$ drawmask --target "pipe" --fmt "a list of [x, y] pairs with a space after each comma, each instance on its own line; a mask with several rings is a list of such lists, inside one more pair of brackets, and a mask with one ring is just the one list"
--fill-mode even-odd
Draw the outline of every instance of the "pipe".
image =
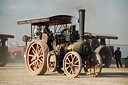
[[79, 26], [80, 36], [80, 40], [83, 41], [84, 41], [84, 29], [85, 17], [85, 9], [80, 9], [79, 12]]

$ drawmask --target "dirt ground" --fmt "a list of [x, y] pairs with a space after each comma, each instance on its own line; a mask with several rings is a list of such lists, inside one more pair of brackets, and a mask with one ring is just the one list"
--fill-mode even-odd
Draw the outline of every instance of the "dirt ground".
[[77, 78], [70, 78], [65, 75], [61, 75], [57, 73], [50, 72], [46, 72], [46, 74], [45, 75], [35, 76], [30, 74], [27, 70], [24, 63], [9, 63], [4, 67], [0, 67], [0, 85], [128, 85], [128, 68], [116, 68], [116, 65], [114, 64], [111, 65], [110, 68], [103, 68], [101, 73], [98, 77], [92, 78], [93, 77], [88, 77], [87, 74], [86, 76], [83, 70], [82, 70], [80, 74]]

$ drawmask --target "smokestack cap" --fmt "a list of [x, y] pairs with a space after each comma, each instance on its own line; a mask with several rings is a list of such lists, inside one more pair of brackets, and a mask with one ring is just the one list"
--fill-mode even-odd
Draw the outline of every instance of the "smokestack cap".
[[83, 9], [79, 9], [79, 13], [81, 11], [85, 12], [87, 10]]

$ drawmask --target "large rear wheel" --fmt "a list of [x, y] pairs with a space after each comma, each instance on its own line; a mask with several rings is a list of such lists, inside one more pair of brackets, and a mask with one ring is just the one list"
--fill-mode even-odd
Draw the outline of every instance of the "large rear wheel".
[[31, 42], [28, 46], [26, 52], [26, 59], [25, 57], [26, 66], [28, 70], [30, 73], [35, 75], [44, 74], [47, 70], [47, 55], [49, 51], [47, 44], [43, 41], [41, 41], [37, 40], [39, 41], [35, 40]]
[[82, 65], [82, 61], [80, 56], [77, 52], [73, 51], [69, 52], [65, 55], [63, 62], [64, 71], [67, 76], [72, 77], [77, 77], [78, 75], [81, 71]]
[[102, 46], [98, 47], [95, 51], [96, 52], [100, 55], [103, 63], [103, 67], [106, 68], [107, 68], [111, 65], [112, 59], [112, 53], [110, 49], [108, 47], [104, 46]]

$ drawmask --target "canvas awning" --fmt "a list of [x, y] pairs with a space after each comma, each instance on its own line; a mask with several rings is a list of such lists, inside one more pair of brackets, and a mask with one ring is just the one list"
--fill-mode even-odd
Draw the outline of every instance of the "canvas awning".
[[45, 17], [38, 18], [30, 19], [26, 19], [17, 21], [17, 22], [19, 25], [22, 24], [26, 24], [39, 25], [37, 24], [46, 25], [44, 24], [49, 23], [49, 25], [57, 25], [66, 24], [70, 24], [73, 17], [74, 16], [66, 15], [55, 15], [57, 16]]
[[85, 32], [84, 35], [86, 37], [91, 38], [104, 39], [118, 39], [118, 37], [112, 34], [108, 34], [98, 33], [93, 33]]
[[0, 39], [4, 39], [13, 38], [15, 37], [13, 35], [1, 34], [0, 35]]

